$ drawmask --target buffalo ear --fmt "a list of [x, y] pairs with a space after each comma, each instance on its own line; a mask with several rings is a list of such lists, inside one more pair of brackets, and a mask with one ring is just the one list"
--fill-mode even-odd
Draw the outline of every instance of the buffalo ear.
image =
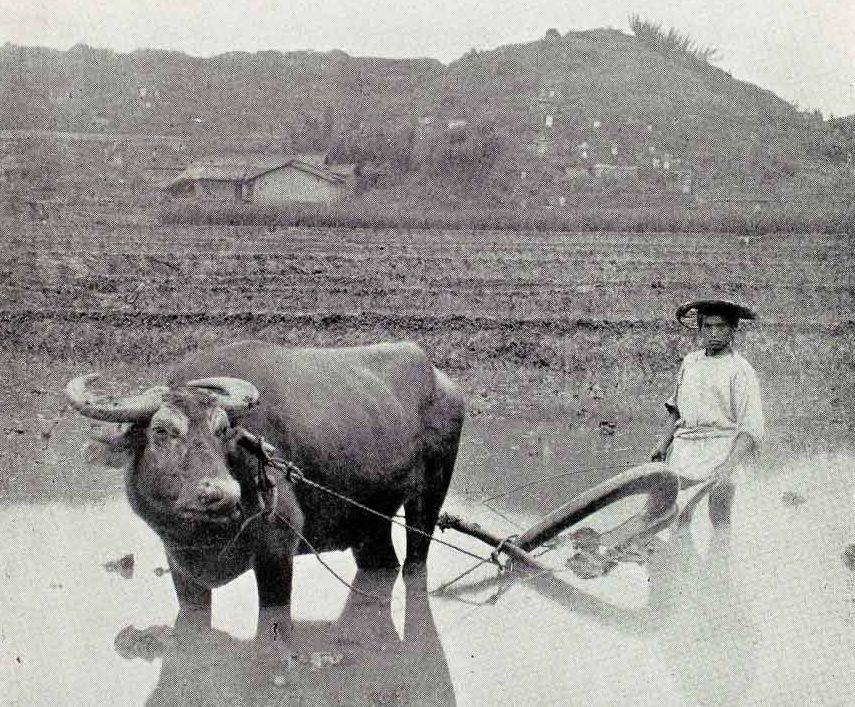
[[87, 441], [82, 450], [84, 458], [87, 463], [104, 465], [114, 468], [121, 468], [130, 463], [133, 457], [132, 435], [132, 427], [115, 433], [101, 433], [95, 434]]

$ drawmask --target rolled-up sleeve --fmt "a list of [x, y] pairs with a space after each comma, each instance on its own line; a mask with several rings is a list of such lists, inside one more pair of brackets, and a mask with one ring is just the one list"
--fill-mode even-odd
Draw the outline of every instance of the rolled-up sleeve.
[[737, 427], [737, 433], [745, 433], [751, 436], [757, 446], [763, 441], [765, 434], [765, 425], [759, 383], [753, 368], [748, 367], [740, 372], [734, 379], [733, 397]]

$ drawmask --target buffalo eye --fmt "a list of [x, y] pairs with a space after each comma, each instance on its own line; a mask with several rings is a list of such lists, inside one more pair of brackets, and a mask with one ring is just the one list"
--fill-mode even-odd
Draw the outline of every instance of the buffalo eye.
[[177, 438], [179, 435], [178, 430], [172, 427], [164, 425], [156, 425], [151, 428], [152, 436], [156, 442], [164, 442], [170, 439]]

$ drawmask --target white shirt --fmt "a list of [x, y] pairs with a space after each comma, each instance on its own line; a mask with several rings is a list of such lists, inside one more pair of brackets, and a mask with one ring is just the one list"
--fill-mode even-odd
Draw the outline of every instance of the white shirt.
[[699, 480], [706, 478], [713, 469], [727, 458], [735, 438], [741, 433], [749, 434], [758, 446], [766, 433], [758, 380], [752, 367], [739, 353], [731, 351], [708, 357], [704, 349], [688, 353], [681, 364], [674, 392], [666, 403], [669, 410], [676, 410], [679, 416], [669, 461], [682, 475]]

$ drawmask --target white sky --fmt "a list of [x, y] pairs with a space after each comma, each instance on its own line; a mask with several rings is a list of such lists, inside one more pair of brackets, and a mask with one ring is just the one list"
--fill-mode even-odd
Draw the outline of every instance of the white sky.
[[67, 48], [79, 42], [124, 52], [143, 47], [173, 49], [204, 56], [232, 50], [342, 49], [352, 55], [397, 57], [430, 56], [449, 63], [471, 48], [488, 49], [501, 45], [538, 39], [552, 26], [562, 32], [608, 26], [628, 32], [627, 15], [635, 13], [687, 33], [703, 45], [711, 45], [721, 50], [718, 65], [739, 78], [767, 88], [804, 109], [821, 109], [826, 116], [855, 114], [855, 0], [574, 0], [377, 0], [208, 0], [0, 0], [0, 42]]

